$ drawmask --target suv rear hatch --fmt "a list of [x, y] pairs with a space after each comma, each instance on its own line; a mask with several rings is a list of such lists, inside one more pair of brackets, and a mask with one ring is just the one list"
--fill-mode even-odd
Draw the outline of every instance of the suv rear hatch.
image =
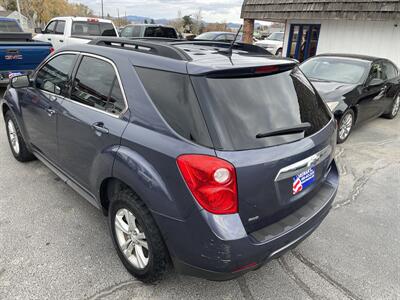
[[293, 65], [288, 65], [257, 67], [215, 72], [200, 76], [192, 76], [192, 81], [218, 157], [225, 159], [236, 167], [239, 204], [239, 214], [248, 233], [253, 232], [284, 218], [307, 203], [323, 184], [331, 164], [336, 143], [335, 122], [327, 108], [315, 90], [299, 69]]

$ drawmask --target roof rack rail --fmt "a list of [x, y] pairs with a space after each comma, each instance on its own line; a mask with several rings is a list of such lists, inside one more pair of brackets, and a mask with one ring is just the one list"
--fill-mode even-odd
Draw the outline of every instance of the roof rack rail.
[[[231, 43], [217, 42], [205, 40], [182, 40], [180, 41], [172, 42], [169, 44], [174, 45], [200, 45], [214, 47], [223, 48], [227, 48], [227, 49], [231, 47]], [[272, 53], [261, 47], [250, 44], [248, 44], [240, 42], [235, 42], [232, 49], [244, 51], [248, 52], [248, 53], [264, 55], [272, 55]]]
[[176, 47], [172, 47], [170, 43], [157, 43], [155, 39], [154, 41], [141, 39], [139, 40], [114, 37], [101, 37], [93, 40], [88, 44], [108, 47], [119, 48], [123, 48], [129, 50], [145, 53], [151, 54], [183, 61], [188, 61], [192, 60], [191, 57], [182, 50]]

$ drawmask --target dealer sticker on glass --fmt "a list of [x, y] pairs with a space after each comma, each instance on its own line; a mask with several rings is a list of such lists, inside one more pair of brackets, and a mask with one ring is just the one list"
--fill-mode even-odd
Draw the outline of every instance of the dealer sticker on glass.
[[293, 177], [293, 195], [295, 195], [299, 193], [304, 190], [315, 182], [315, 168], [311, 168], [303, 172], [298, 175]]

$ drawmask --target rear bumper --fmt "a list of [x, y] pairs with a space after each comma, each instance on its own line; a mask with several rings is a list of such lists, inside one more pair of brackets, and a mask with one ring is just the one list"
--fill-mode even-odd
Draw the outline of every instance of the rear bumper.
[[[162, 232], [167, 235], [166, 241], [176, 270], [181, 273], [211, 280], [228, 280], [238, 277], [247, 272], [258, 268], [269, 261], [279, 257], [286, 252], [294, 248], [317, 228], [328, 214], [331, 208], [338, 189], [339, 177], [336, 165], [333, 160], [330, 171], [324, 183], [312, 199], [305, 205], [285, 218], [276, 223], [249, 234], [240, 230], [236, 222], [231, 220], [213, 219], [212, 223], [206, 219], [206, 231], [203, 224], [199, 224], [199, 219], [194, 215], [186, 221], [173, 225], [173, 232]], [[238, 239], [232, 238], [224, 234], [224, 230], [236, 231]], [[162, 228], [169, 228], [169, 224], [161, 224]], [[199, 216], [204, 220], [204, 212]]]

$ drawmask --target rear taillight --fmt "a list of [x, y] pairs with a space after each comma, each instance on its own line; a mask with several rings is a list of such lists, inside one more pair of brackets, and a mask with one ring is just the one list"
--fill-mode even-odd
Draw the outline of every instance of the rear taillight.
[[212, 156], [200, 155], [183, 155], [177, 158], [177, 163], [181, 173], [188, 187], [199, 204], [207, 211], [214, 214], [233, 214], [238, 212], [238, 204], [237, 189], [236, 172], [233, 165], [226, 161]]

